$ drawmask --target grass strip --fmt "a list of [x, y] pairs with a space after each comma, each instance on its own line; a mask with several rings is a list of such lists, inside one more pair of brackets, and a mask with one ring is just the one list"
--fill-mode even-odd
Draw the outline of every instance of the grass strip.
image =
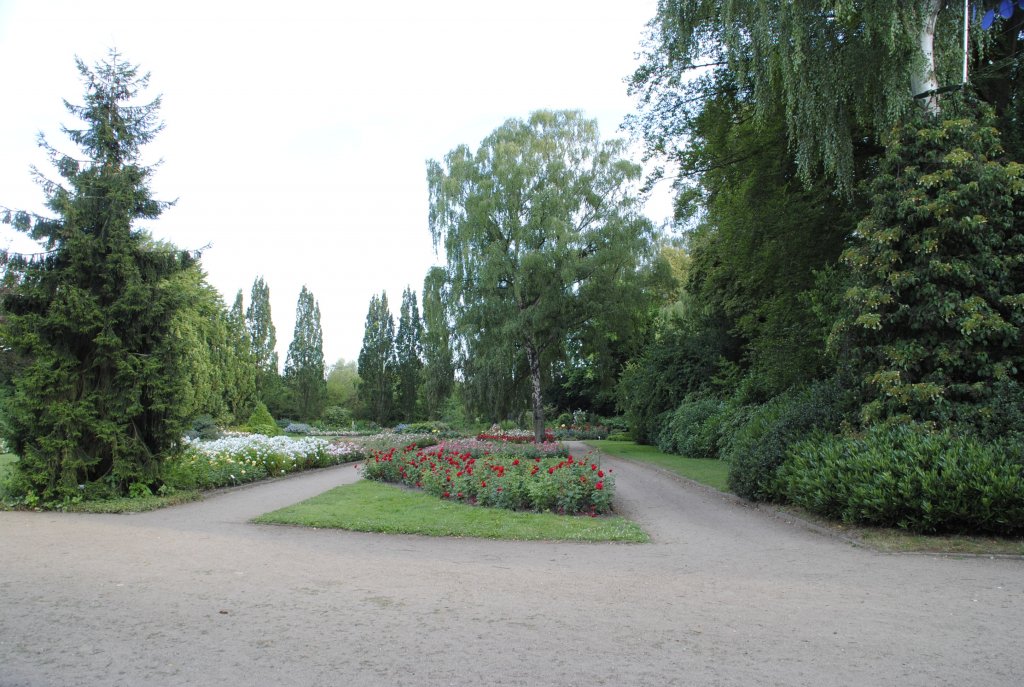
[[253, 521], [262, 524], [279, 524], [393, 534], [411, 534], [511, 540], [545, 540], [642, 543], [649, 541], [648, 535], [635, 523], [618, 516], [608, 517], [562, 516], [549, 513], [531, 513], [481, 507], [449, 501], [393, 485], [366, 480], [362, 480], [353, 484], [335, 488], [313, 498], [258, 517]]
[[587, 440], [586, 444], [609, 456], [648, 463], [724, 492], [729, 492], [727, 480], [729, 466], [727, 462], [715, 459], [696, 459], [665, 453], [653, 446], [641, 445], [631, 441]]

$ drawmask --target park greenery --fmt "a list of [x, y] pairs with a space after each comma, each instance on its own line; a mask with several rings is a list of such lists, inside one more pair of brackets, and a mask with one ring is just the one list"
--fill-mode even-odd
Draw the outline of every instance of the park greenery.
[[[297, 436], [395, 427], [378, 445], [364, 445], [367, 475], [406, 483], [443, 497], [538, 510], [606, 512], [611, 489], [578, 494], [518, 475], [528, 462], [579, 480], [579, 464], [545, 454], [545, 439], [631, 439], [707, 468], [705, 480], [750, 500], [792, 504], [838, 520], [926, 532], [1024, 533], [1024, 99], [1021, 84], [1024, 9], [991, 0], [975, 1], [968, 16], [957, 2], [661, 0], [642, 47], [641, 64], [627, 81], [638, 107], [626, 124], [643, 148], [648, 175], [623, 139], [602, 139], [596, 123], [577, 110], [540, 111], [505, 121], [477, 145], [465, 144], [426, 164], [428, 224], [440, 263], [423, 275], [422, 292], [406, 287], [395, 318], [383, 291], [369, 301], [359, 360], [324, 364], [319, 303], [305, 287], [298, 297], [295, 333], [281, 374], [266, 281], [256, 276], [247, 307], [240, 291], [230, 309], [204, 279], [200, 254], [156, 241], [138, 223], [155, 220], [167, 205], [151, 197], [139, 150], [159, 132], [158, 101], [139, 101], [148, 79], [115, 53], [94, 68], [78, 63], [86, 87], [83, 104], [67, 106], [84, 128], [65, 130], [82, 153], [71, 155], [46, 147], [60, 181], [38, 174], [52, 217], [6, 210], [3, 219], [41, 243], [39, 255], [4, 254], [0, 314], [0, 416], [5, 443], [18, 457], [7, 489], [29, 503], [55, 506], [89, 494], [151, 494], [166, 485], [220, 486], [240, 479], [231, 469], [244, 459], [247, 478], [289, 471], [285, 449], [239, 448], [211, 459], [184, 436], [228, 428]], [[441, 484], [446, 448], [426, 448], [455, 435], [479, 436], [478, 441], [528, 439], [520, 454], [459, 451], [455, 492]], [[676, 194], [672, 225], [658, 229], [641, 214], [645, 190], [667, 182]], [[301, 449], [293, 464], [311, 466], [340, 461], [327, 438]], [[513, 479], [498, 492], [490, 479], [465, 481], [468, 460]], [[206, 476], [189, 477], [186, 467], [198, 464]]]

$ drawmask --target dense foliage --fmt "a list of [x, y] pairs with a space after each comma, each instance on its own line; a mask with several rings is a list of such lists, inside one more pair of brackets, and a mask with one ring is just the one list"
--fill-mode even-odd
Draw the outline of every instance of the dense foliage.
[[363, 341], [358, 360], [358, 373], [360, 380], [358, 394], [362, 416], [380, 424], [388, 423], [394, 412], [394, 399], [397, 376], [397, 367], [394, 346], [395, 334], [394, 321], [389, 309], [386, 292], [371, 298], [366, 318]]
[[450, 301], [455, 327], [464, 345], [463, 376], [476, 401], [496, 420], [527, 382], [535, 435], [540, 438], [544, 432], [543, 383], [546, 368], [570, 356], [569, 342], [586, 339], [581, 333], [591, 324], [611, 336], [617, 323], [627, 323], [644, 298], [644, 265], [651, 246], [652, 225], [640, 213], [635, 187], [641, 168], [625, 159], [626, 141], [600, 141], [596, 123], [573, 111], [539, 111], [524, 120], [510, 120], [486, 137], [475, 152], [463, 144], [447, 154], [443, 162], [429, 161], [427, 175], [430, 194], [429, 224], [436, 245], [444, 245]]
[[321, 414], [326, 393], [325, 367], [323, 352], [323, 344], [319, 305], [309, 290], [303, 285], [299, 296], [296, 308], [296, 320], [293, 338], [287, 354], [284, 375], [285, 381], [291, 392], [294, 411], [301, 418], [318, 418]]
[[7, 266], [9, 290], [3, 299], [2, 346], [15, 358], [3, 407], [5, 438], [21, 459], [17, 464], [22, 491], [48, 503], [73, 498], [84, 484], [102, 480], [125, 493], [133, 483], [155, 479], [166, 454], [179, 442], [190, 407], [188, 378], [181, 370], [193, 349], [206, 343], [176, 329], [196, 320], [190, 295], [203, 288], [194, 255], [154, 241], [135, 222], [157, 218], [166, 205], [151, 197], [149, 185], [153, 169], [140, 164], [141, 148], [157, 134], [159, 101], [135, 104], [149, 80], [115, 52], [92, 68], [76, 62], [85, 86], [84, 105], [66, 105], [85, 127], [62, 129], [82, 150], [84, 161], [53, 149], [41, 137], [62, 181], [40, 177], [53, 218], [15, 216], [14, 225], [41, 243], [45, 252], [34, 256], [13, 256]]

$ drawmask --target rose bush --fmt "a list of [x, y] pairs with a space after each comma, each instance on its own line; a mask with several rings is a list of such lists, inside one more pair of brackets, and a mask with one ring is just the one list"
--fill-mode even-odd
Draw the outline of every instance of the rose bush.
[[598, 514], [610, 512], [614, 490], [614, 479], [610, 470], [604, 471], [598, 459], [588, 456], [578, 460], [571, 455], [548, 457], [528, 457], [509, 452], [492, 453], [485, 451], [478, 453], [447, 444], [424, 449], [411, 444], [402, 449], [374, 450], [363, 465], [364, 476], [369, 479], [405, 484], [442, 498], [488, 506], [519, 510], [552, 511], [565, 514]]

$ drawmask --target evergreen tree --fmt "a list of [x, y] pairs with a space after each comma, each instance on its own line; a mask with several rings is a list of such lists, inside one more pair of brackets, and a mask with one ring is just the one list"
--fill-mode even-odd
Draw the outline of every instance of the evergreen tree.
[[397, 408], [403, 420], [410, 422], [416, 419], [417, 401], [423, 364], [421, 354], [422, 323], [420, 319], [416, 293], [407, 287], [403, 293], [395, 348], [398, 380], [397, 397]]
[[390, 420], [394, 411], [394, 394], [397, 376], [394, 343], [395, 335], [394, 322], [388, 306], [386, 293], [382, 293], [379, 297], [375, 295], [371, 298], [366, 319], [363, 342], [358, 361], [358, 372], [360, 379], [358, 395], [363, 415], [382, 425], [387, 424]]
[[16, 286], [3, 297], [2, 347], [14, 353], [18, 361], [4, 405], [6, 439], [22, 459], [16, 464], [24, 492], [47, 501], [59, 501], [79, 493], [79, 485], [101, 480], [123, 493], [131, 483], [157, 480], [162, 458], [180, 439], [189, 404], [184, 401], [187, 382], [179, 377], [176, 362], [185, 354], [171, 329], [189, 303], [179, 278], [194, 268], [193, 255], [153, 241], [134, 223], [157, 218], [166, 205], [152, 198], [149, 185], [153, 169], [139, 163], [140, 149], [160, 131], [158, 98], [146, 104], [134, 104], [149, 78], [114, 51], [93, 68], [75, 60], [85, 85], [84, 105], [65, 104], [85, 125], [82, 129], [62, 128], [69, 138], [84, 151], [85, 162], [57, 151], [40, 138], [63, 181], [50, 181], [37, 172], [55, 218], [32, 218], [21, 212], [12, 219], [15, 226], [43, 244], [45, 254], [13, 257], [7, 271], [16, 275]]
[[423, 315], [424, 329], [422, 339], [422, 348], [424, 367], [422, 371], [424, 400], [427, 417], [434, 420], [439, 419], [445, 404], [452, 393], [454, 385], [454, 366], [450, 327], [446, 302], [445, 272], [443, 268], [434, 267], [429, 270], [424, 282], [423, 293]]
[[252, 286], [249, 306], [245, 313], [245, 319], [250, 338], [251, 348], [258, 371], [257, 390], [265, 404], [276, 388], [279, 375], [279, 359], [276, 350], [276, 331], [272, 320], [269, 288], [262, 277], [257, 277]]
[[326, 391], [325, 368], [323, 349], [320, 309], [311, 292], [303, 285], [297, 302], [295, 330], [287, 355], [285, 369], [285, 380], [292, 393], [296, 410], [300, 418], [308, 420], [318, 418], [322, 410]]

